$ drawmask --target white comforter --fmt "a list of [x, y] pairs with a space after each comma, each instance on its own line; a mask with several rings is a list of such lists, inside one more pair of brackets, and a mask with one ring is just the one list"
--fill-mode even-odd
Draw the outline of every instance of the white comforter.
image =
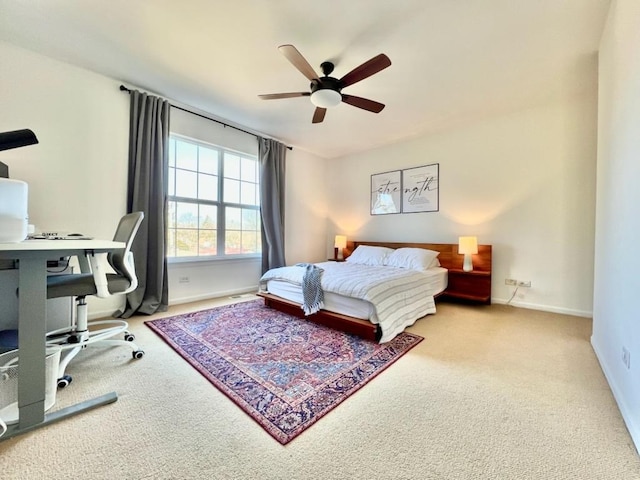
[[[428, 275], [419, 271], [390, 267], [356, 265], [345, 262], [325, 262], [316, 264], [323, 269], [321, 284], [324, 291], [369, 301], [374, 307], [374, 315], [369, 320], [373, 323], [379, 324], [382, 331], [381, 343], [388, 341], [423, 316], [435, 312], [435, 302], [432, 294]], [[260, 281], [262, 289], [267, 281], [272, 279], [284, 281], [300, 286], [306, 269], [302, 267], [293, 266], [273, 269], [265, 273]]]

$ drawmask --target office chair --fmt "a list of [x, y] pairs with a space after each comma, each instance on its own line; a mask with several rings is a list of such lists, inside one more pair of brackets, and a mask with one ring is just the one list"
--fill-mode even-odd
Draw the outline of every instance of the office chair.
[[[122, 217], [116, 230], [113, 240], [126, 243], [124, 249], [113, 251], [107, 254], [107, 260], [115, 272], [106, 274], [94, 255], [88, 255], [88, 261], [91, 272], [86, 274], [87, 262], [83, 259], [78, 259], [85, 273], [53, 275], [47, 277], [47, 298], [76, 297], [76, 317], [74, 325], [48, 332], [46, 340], [48, 345], [57, 346], [62, 349], [57, 382], [58, 389], [70, 385], [72, 377], [64, 373], [70, 361], [83, 349], [91, 345], [124, 345], [132, 349], [133, 359], [143, 358], [144, 354], [133, 341], [135, 336], [127, 331], [129, 325], [126, 321], [114, 319], [88, 322], [86, 296], [95, 295], [102, 298], [117, 294], [126, 294], [136, 289], [138, 285], [135, 269], [133, 254], [130, 250], [135, 236], [144, 216], [143, 212], [133, 212]], [[125, 339], [111, 338], [122, 333]]]

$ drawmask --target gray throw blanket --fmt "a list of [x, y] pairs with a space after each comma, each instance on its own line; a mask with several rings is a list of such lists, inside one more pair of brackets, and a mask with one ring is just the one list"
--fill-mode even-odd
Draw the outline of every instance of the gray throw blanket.
[[302, 282], [302, 290], [304, 302], [302, 306], [305, 315], [310, 315], [320, 310], [324, 305], [324, 293], [321, 287], [321, 278], [323, 270], [315, 265], [310, 263], [299, 263], [295, 266], [306, 268]]

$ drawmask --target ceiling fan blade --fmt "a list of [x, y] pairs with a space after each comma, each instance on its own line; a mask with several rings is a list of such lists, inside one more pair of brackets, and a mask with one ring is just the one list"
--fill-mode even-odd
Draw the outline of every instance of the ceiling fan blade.
[[310, 96], [310, 92], [292, 92], [290, 93], [265, 94], [259, 95], [258, 94], [259, 98], [267, 100], [272, 99], [277, 99], [292, 98], [297, 97]]
[[312, 121], [312, 123], [321, 123], [324, 119], [326, 112], [326, 108], [317, 107], [315, 110]]
[[286, 44], [288, 45], [282, 45], [278, 47], [280, 51], [302, 74], [310, 80], [315, 80], [319, 78], [315, 71], [307, 61], [297, 49], [292, 45]]
[[348, 73], [340, 79], [341, 88], [343, 88], [353, 84], [375, 74], [391, 65], [390, 59], [384, 54], [380, 54], [357, 67]]
[[353, 106], [375, 113], [378, 113], [384, 109], [385, 105], [375, 101], [360, 97], [350, 95], [342, 94], [342, 101]]

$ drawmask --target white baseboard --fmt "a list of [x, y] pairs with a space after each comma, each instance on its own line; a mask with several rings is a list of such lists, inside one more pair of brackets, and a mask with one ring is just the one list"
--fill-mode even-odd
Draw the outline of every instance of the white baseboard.
[[230, 290], [213, 292], [191, 296], [185, 297], [177, 297], [169, 299], [169, 305], [176, 305], [194, 302], [219, 298], [250, 293], [257, 293], [257, 288], [254, 284], [253, 286]]
[[614, 397], [633, 442], [638, 453], [640, 456], [640, 426], [635, 421], [632, 415], [632, 410], [626, 402], [623, 395], [621, 393], [620, 389], [614, 381], [606, 363], [605, 363], [593, 336], [592, 337], [590, 342]]
[[[242, 288], [223, 291], [213, 292], [197, 295], [185, 297], [177, 297], [169, 299], [169, 305], [176, 305], [231, 296], [257, 292], [257, 287], [253, 284], [252, 286]], [[89, 308], [88, 319], [93, 320], [108, 318], [112, 318], [114, 312], [121, 308], [117, 306], [104, 306], [100, 309], [93, 305]]]
[[508, 302], [508, 300], [493, 298], [490, 301], [495, 304], [508, 304], [517, 307], [562, 314], [591, 318], [593, 317], [593, 311], [587, 311], [557, 307], [539, 304], [515, 301]]

